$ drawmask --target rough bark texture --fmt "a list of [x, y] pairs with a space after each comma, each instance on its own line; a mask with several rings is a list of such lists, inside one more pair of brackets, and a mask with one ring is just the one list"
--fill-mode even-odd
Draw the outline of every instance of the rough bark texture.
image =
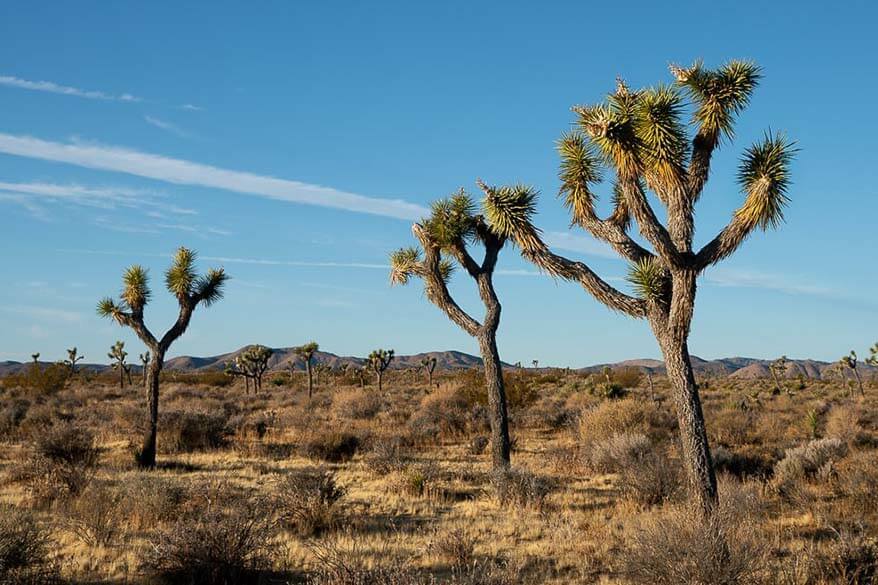
[[144, 468], [154, 468], [156, 464], [158, 419], [159, 413], [159, 393], [160, 375], [163, 367], [164, 355], [153, 347], [153, 358], [148, 367], [146, 382], [147, 423], [142, 445], [137, 457], [138, 464]]
[[483, 359], [488, 399], [489, 415], [491, 427], [491, 443], [492, 465], [494, 469], [504, 468], [510, 466], [510, 441], [508, 427], [508, 418], [505, 389], [500, 358], [496, 343], [496, 335], [488, 332], [479, 337], [480, 351]]

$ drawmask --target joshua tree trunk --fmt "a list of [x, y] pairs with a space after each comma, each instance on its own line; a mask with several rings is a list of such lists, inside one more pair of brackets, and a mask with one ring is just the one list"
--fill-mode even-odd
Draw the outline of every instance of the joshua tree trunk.
[[651, 370], [647, 369], [646, 372], [647, 377], [651, 400], [655, 401], [655, 395], [653, 379]]
[[381, 370], [377, 370], [376, 373], [378, 387], [379, 393], [383, 391], [383, 373]]
[[688, 349], [687, 343], [673, 340], [668, 335], [656, 332], [664, 358], [668, 377], [672, 387], [680, 431], [681, 444], [691, 495], [702, 511], [708, 514], [712, 512], [717, 500], [717, 487], [701, 403]]
[[306, 360], [305, 364], [307, 373], [308, 381], [308, 396], [310, 402], [313, 392], [314, 381], [313, 380], [312, 366], [310, 360]]
[[117, 363], [118, 367], [120, 376], [120, 389], [124, 389], [124, 385], [125, 371], [124, 365], [121, 363]]
[[854, 366], [853, 370], [854, 374], [861, 396], [864, 396], [864, 389], [861, 378], [857, 369]]
[[141, 467], [154, 468], [156, 464], [157, 439], [159, 392], [160, 375], [163, 367], [164, 355], [156, 348], [152, 348], [153, 358], [148, 367], [146, 386], [146, 394], [148, 415], [147, 428], [144, 436], [142, 448], [137, 456], [137, 461]]
[[510, 444], [505, 389], [500, 358], [496, 343], [496, 331], [486, 331], [478, 337], [481, 355], [483, 359], [488, 398], [489, 414], [491, 430], [491, 442], [492, 464], [494, 469], [507, 468], [510, 464]]

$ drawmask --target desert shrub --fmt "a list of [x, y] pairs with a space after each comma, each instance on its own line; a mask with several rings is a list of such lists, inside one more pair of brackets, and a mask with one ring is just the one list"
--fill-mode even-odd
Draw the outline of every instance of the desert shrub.
[[210, 370], [212, 371], [195, 372], [166, 371], [162, 373], [162, 381], [170, 381], [182, 384], [188, 386], [194, 386], [201, 385], [213, 387], [227, 387], [232, 385], [234, 381], [233, 377], [228, 375], [222, 370]]
[[[506, 370], [503, 374], [504, 388], [509, 409], [518, 409], [527, 407], [539, 397], [539, 392], [536, 384], [545, 380], [537, 380], [530, 374], [526, 372], [518, 372]], [[478, 369], [469, 369], [461, 372], [457, 378], [461, 384], [460, 391], [466, 401], [472, 404], [486, 405], [488, 400], [487, 393], [487, 388], [483, 372]], [[557, 383], [557, 379], [552, 383]]]
[[845, 455], [847, 451], [847, 445], [839, 439], [833, 438], [826, 438], [811, 441], [804, 445], [787, 450], [784, 458], [775, 465], [774, 472], [774, 479], [776, 487], [782, 491], [798, 481], [819, 475], [828, 478], [831, 471], [833, 463]]
[[527, 421], [531, 426], [544, 427], [555, 430], [570, 426], [576, 419], [576, 411], [567, 407], [564, 399], [556, 397], [546, 397], [530, 407], [527, 412]]
[[476, 539], [470, 532], [462, 528], [456, 528], [442, 532], [434, 532], [428, 544], [427, 549], [433, 555], [443, 560], [454, 568], [466, 567], [474, 562]]
[[635, 584], [676, 585], [684, 583], [711, 585], [744, 585], [760, 583], [760, 576], [766, 561], [767, 548], [754, 523], [732, 507], [721, 503], [720, 508], [711, 517], [704, 519], [688, 505], [674, 506], [656, 511], [640, 521], [620, 553], [626, 576]]
[[351, 460], [361, 446], [361, 440], [359, 436], [348, 432], [329, 429], [316, 431], [307, 436], [302, 445], [303, 454], [312, 459], [330, 462], [343, 462]]
[[872, 585], [878, 581], [878, 540], [860, 533], [848, 532], [841, 532], [829, 547], [826, 555], [825, 572], [832, 582], [844, 585]]
[[82, 492], [78, 498], [69, 502], [66, 507], [67, 523], [72, 532], [84, 543], [90, 546], [107, 546], [113, 542], [121, 530], [122, 497], [120, 493], [106, 485], [92, 483]]
[[49, 533], [41, 527], [37, 519], [31, 512], [14, 507], [5, 505], [0, 508], [0, 583], [7, 585], [38, 585], [56, 582], [57, 571], [49, 556]]
[[577, 429], [580, 439], [585, 443], [607, 439], [617, 435], [629, 433], [642, 433], [653, 441], [657, 441], [667, 437], [675, 428], [675, 421], [670, 414], [659, 409], [653, 404], [629, 398], [619, 400], [601, 402], [597, 406], [587, 409], [581, 413]]
[[292, 473], [284, 476], [276, 486], [274, 508], [281, 522], [290, 530], [303, 537], [317, 536], [335, 527], [339, 521], [340, 513], [337, 503], [345, 495], [345, 490], [336, 483], [335, 473], [325, 469], [317, 469], [299, 473]]
[[383, 401], [381, 397], [373, 392], [368, 392], [361, 390], [351, 390], [334, 395], [332, 401], [332, 411], [336, 417], [359, 420], [372, 418], [382, 409]]
[[426, 462], [407, 465], [396, 474], [395, 485], [401, 491], [409, 495], [418, 497], [431, 495], [437, 493], [438, 489], [439, 468], [432, 462]]
[[479, 455], [483, 453], [489, 444], [490, 440], [487, 436], [483, 435], [477, 435], [470, 440], [469, 446], [469, 450], [470, 454], [475, 455]]
[[8, 400], [4, 399], [2, 406], [0, 406], [0, 436], [5, 437], [10, 437], [16, 434], [22, 422], [24, 421], [31, 406], [31, 402], [23, 398], [17, 398]]
[[834, 406], [829, 412], [826, 420], [825, 436], [832, 438], [836, 438], [850, 445], [857, 444], [863, 435], [863, 426], [860, 424], [861, 414], [860, 408], [854, 405], [848, 404]]
[[726, 473], [741, 479], [753, 477], [766, 478], [772, 474], [774, 461], [770, 458], [758, 453], [750, 453], [739, 450], [731, 450], [721, 446], [717, 446], [711, 449], [714, 467], [717, 472]]
[[586, 462], [592, 470], [602, 473], [618, 473], [629, 467], [638, 465], [652, 450], [652, 444], [644, 434], [620, 434], [591, 443], [588, 447], [586, 454]]
[[164, 451], [171, 453], [182, 453], [215, 449], [224, 446], [231, 432], [225, 413], [214, 413], [183, 411], [170, 411], [160, 415], [159, 426], [159, 441]]
[[609, 400], [615, 400], [620, 399], [628, 395], [628, 390], [620, 384], [610, 381], [611, 382], [604, 381], [596, 384], [591, 388], [592, 394], [601, 398]]
[[364, 457], [364, 463], [374, 476], [382, 476], [392, 472], [400, 471], [410, 464], [412, 458], [411, 453], [411, 441], [409, 437], [404, 435], [395, 434], [387, 436], [381, 436], [373, 439], [370, 451]]
[[484, 559], [480, 561], [475, 561], [467, 565], [452, 566], [451, 576], [444, 585], [520, 585], [526, 582], [520, 572], [505, 562], [492, 559]]
[[381, 554], [382, 564], [378, 566], [370, 566], [365, 563], [359, 550], [346, 550], [331, 542], [314, 541], [307, 544], [319, 567], [306, 581], [306, 585], [434, 585], [432, 580], [420, 575], [406, 562], [400, 560], [389, 554]]
[[435, 440], [438, 437], [454, 437], [462, 435], [467, 429], [473, 404], [460, 389], [444, 387], [423, 397], [418, 408], [412, 413], [408, 424], [413, 433]]
[[129, 526], [137, 531], [152, 528], [159, 524], [169, 522], [179, 517], [181, 508], [189, 498], [188, 490], [183, 486], [171, 480], [152, 474], [139, 473], [126, 479], [120, 487], [125, 518]]
[[619, 367], [613, 369], [610, 375], [611, 382], [616, 384], [626, 389], [633, 389], [638, 387], [641, 381], [643, 375], [639, 368], [633, 367]]
[[651, 449], [638, 454], [635, 463], [620, 470], [620, 488], [625, 497], [641, 505], [648, 506], [659, 505], [672, 500], [680, 493], [682, 486], [683, 474], [679, 464], [676, 460], [672, 460], [659, 450]]
[[145, 573], [165, 583], [185, 585], [226, 585], [258, 582], [259, 574], [271, 568], [276, 551], [273, 547], [274, 524], [264, 507], [253, 501], [242, 501], [231, 507], [215, 505], [201, 506], [195, 513], [181, 517], [170, 528], [157, 531], [150, 539], [142, 567]]
[[552, 486], [547, 478], [542, 477], [526, 470], [510, 468], [492, 471], [490, 479], [495, 494], [501, 506], [513, 506], [538, 510], [542, 510], [548, 496], [552, 490]]
[[77, 495], [88, 485], [92, 478], [99, 459], [99, 450], [94, 444], [94, 436], [90, 431], [70, 423], [61, 423], [45, 430], [32, 446], [30, 456], [13, 473], [13, 478], [24, 483], [35, 504], [39, 505], [48, 504], [56, 500]]
[[64, 388], [69, 376], [69, 369], [61, 364], [50, 364], [45, 367], [37, 364], [31, 364], [19, 373], [6, 376], [3, 380], [4, 387], [11, 388], [21, 388], [33, 396], [46, 396], [55, 394]]

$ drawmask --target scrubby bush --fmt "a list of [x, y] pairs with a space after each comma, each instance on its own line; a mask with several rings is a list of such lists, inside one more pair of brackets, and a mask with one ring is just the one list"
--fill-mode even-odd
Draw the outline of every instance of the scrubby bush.
[[0, 582], [4, 585], [39, 585], [56, 582], [57, 571], [49, 556], [49, 533], [41, 527], [36, 517], [28, 511], [5, 505], [0, 508]]
[[364, 457], [364, 463], [373, 475], [382, 476], [392, 472], [398, 472], [405, 468], [412, 461], [411, 448], [411, 439], [406, 435], [393, 434], [388, 436], [382, 436], [373, 438], [370, 451]]
[[455, 529], [442, 532], [437, 532], [433, 534], [427, 547], [429, 552], [443, 560], [451, 566], [457, 568], [466, 567], [474, 563], [476, 539], [470, 532], [462, 528]]
[[396, 474], [395, 484], [399, 490], [409, 495], [419, 497], [432, 495], [437, 493], [438, 489], [438, 485], [439, 469], [434, 463], [430, 462], [407, 465]]
[[642, 453], [636, 463], [621, 470], [620, 477], [620, 488], [625, 497], [643, 506], [650, 506], [659, 505], [672, 500], [681, 492], [683, 474], [678, 462], [669, 458], [663, 452], [653, 449]]
[[652, 404], [630, 398], [613, 401], [604, 401], [594, 407], [586, 409], [581, 413], [578, 426], [578, 436], [584, 444], [610, 438], [616, 435], [632, 433], [642, 433], [655, 442], [666, 438], [674, 431], [676, 423], [671, 415]]
[[184, 453], [216, 449], [224, 446], [231, 432], [227, 415], [222, 412], [211, 413], [187, 411], [169, 411], [160, 415], [159, 426], [159, 440], [164, 451], [171, 453]]
[[39, 364], [31, 364], [19, 373], [7, 375], [3, 380], [3, 387], [8, 388], [21, 388], [31, 395], [37, 397], [53, 395], [63, 389], [70, 375], [69, 368], [61, 364], [50, 364], [44, 367]]
[[330, 429], [312, 432], [305, 440], [302, 445], [303, 454], [312, 459], [330, 462], [345, 462], [353, 458], [361, 445], [360, 437], [351, 433]]
[[838, 438], [826, 438], [811, 441], [804, 445], [787, 450], [784, 458], [775, 465], [774, 478], [777, 488], [782, 491], [798, 481], [819, 475], [828, 478], [831, 471], [833, 463], [845, 455], [847, 451], [847, 445]]
[[548, 479], [537, 475], [527, 470], [510, 468], [493, 471], [491, 475], [490, 480], [496, 496], [501, 506], [512, 506], [540, 510], [544, 507], [547, 498], [553, 488]]
[[412, 414], [408, 423], [412, 433], [434, 440], [441, 437], [458, 437], [466, 431], [474, 403], [458, 388], [444, 387], [423, 397], [419, 406]]
[[377, 393], [360, 390], [351, 390], [335, 394], [332, 399], [332, 411], [336, 417], [356, 420], [371, 419], [383, 408], [383, 400]]
[[484, 435], [477, 435], [471, 439], [469, 446], [469, 450], [470, 454], [475, 455], [480, 455], [484, 452], [487, 447], [489, 443], [489, 438]]
[[878, 580], [878, 539], [859, 533], [843, 532], [838, 534], [836, 539], [830, 546], [827, 553], [826, 572], [832, 582], [844, 585], [874, 585]]
[[639, 434], [621, 434], [591, 443], [588, 447], [586, 454], [586, 462], [592, 470], [602, 473], [618, 473], [630, 467], [639, 465], [644, 458], [652, 451], [653, 447], [647, 436]]
[[30, 456], [13, 473], [13, 478], [24, 483], [34, 503], [38, 505], [48, 504], [56, 500], [78, 495], [88, 484], [92, 478], [99, 459], [99, 451], [94, 442], [94, 436], [90, 431], [70, 423], [60, 423], [45, 430], [32, 446]]
[[121, 531], [122, 511], [121, 505], [122, 501], [120, 493], [106, 485], [92, 483], [82, 492], [78, 498], [69, 502], [66, 508], [68, 525], [74, 534], [84, 543], [90, 546], [106, 546], [112, 543]]
[[[531, 374], [506, 370], [503, 374], [504, 388], [508, 407], [513, 410], [522, 409], [534, 402], [539, 396], [537, 382]], [[458, 374], [457, 377], [461, 384], [460, 391], [468, 403], [475, 404], [487, 405], [487, 389], [483, 371], [477, 369], [468, 369]]]
[[203, 506], [193, 514], [182, 517], [168, 529], [159, 530], [151, 537], [142, 568], [145, 573], [166, 583], [184, 585], [227, 585], [259, 582], [260, 574], [270, 569], [277, 554], [272, 540], [275, 525], [267, 511], [255, 502], [241, 501], [232, 507], [216, 505]]
[[317, 536], [336, 527], [340, 518], [338, 502], [345, 494], [345, 490], [336, 483], [335, 473], [325, 469], [316, 469], [303, 472], [286, 474], [278, 483], [275, 490], [275, 510], [284, 526], [303, 538]]
[[125, 517], [129, 526], [136, 530], [143, 530], [153, 528], [160, 524], [169, 522], [177, 518], [183, 505], [189, 498], [189, 491], [182, 485], [170, 479], [150, 474], [137, 474], [125, 479], [120, 488]]
[[432, 580], [418, 574], [416, 570], [408, 563], [401, 561], [389, 554], [382, 554], [382, 564], [378, 566], [370, 566], [365, 563], [358, 549], [346, 550], [331, 542], [315, 541], [308, 544], [309, 549], [316, 560], [318, 568], [306, 581], [306, 585], [433, 585]]
[[0, 437], [13, 437], [17, 432], [22, 422], [24, 421], [31, 406], [31, 402], [25, 398], [6, 399], [5, 396], [3, 402], [0, 406]]

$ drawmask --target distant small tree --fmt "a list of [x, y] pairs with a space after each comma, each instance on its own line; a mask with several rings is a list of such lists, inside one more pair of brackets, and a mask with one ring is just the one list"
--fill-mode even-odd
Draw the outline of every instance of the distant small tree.
[[368, 376], [370, 369], [370, 364], [367, 362], [361, 366], [356, 370], [360, 385], [361, 389], [365, 389]]
[[324, 376], [324, 383], [333, 369], [327, 364], [318, 363], [314, 366], [315, 380], [314, 378], [315, 386], [319, 387], [321, 375]]
[[[878, 341], [870, 349], [870, 356], [864, 361], [869, 365], [874, 367], [878, 367]], [[874, 375], [873, 378], [874, 381]]]
[[253, 383], [254, 393], [258, 393], [262, 386], [262, 381], [264, 374], [268, 367], [269, 360], [273, 354], [272, 349], [262, 345], [253, 345], [244, 350], [241, 354], [237, 356], [233, 364], [228, 362], [226, 365], [226, 373], [233, 376], [240, 376], [245, 378], [245, 393], [249, 395], [250, 379]]
[[130, 365], [125, 362], [128, 354], [124, 349], [125, 344], [124, 341], [119, 340], [110, 348], [110, 352], [106, 355], [113, 361], [112, 366], [113, 370], [118, 370], [119, 374], [119, 379], [120, 389], [124, 388], [125, 377], [131, 385]]
[[175, 254], [170, 267], [165, 273], [165, 286], [176, 299], [179, 306], [178, 318], [169, 330], [159, 339], [145, 325], [143, 312], [151, 297], [148, 270], [136, 264], [128, 268], [123, 275], [123, 288], [120, 302], [107, 297], [99, 302], [97, 309], [99, 315], [112, 319], [122, 326], [130, 327], [153, 354], [147, 376], [147, 391], [148, 423], [142, 446], [136, 457], [141, 467], [154, 468], [156, 463], [159, 391], [160, 377], [166, 353], [174, 341], [180, 337], [188, 328], [192, 315], [199, 304], [209, 306], [222, 298], [224, 286], [228, 278], [223, 269], [211, 269], [204, 275], [197, 275], [195, 267], [196, 253], [182, 246]]
[[437, 360], [435, 356], [430, 356], [425, 358], [420, 361], [420, 368], [424, 370], [428, 377], [428, 384], [432, 389], [433, 383], [433, 374], [437, 365]]
[[151, 357], [149, 351], [145, 351], [144, 353], [139, 354], [139, 358], [142, 364], [142, 369], [141, 374], [142, 378], [142, 382], [145, 386], [147, 381], [148, 368]]
[[75, 375], [77, 372], [76, 363], [84, 359], [84, 356], [78, 354], [77, 348], [74, 346], [73, 348], [67, 349], [68, 358], [64, 360], [64, 364], [68, 366], [70, 375]]
[[772, 362], [769, 367], [775, 386], [774, 390], [772, 394], [777, 395], [781, 394], [782, 390], [780, 379], [786, 375], [787, 362], [788, 362], [786, 355], [784, 355]]
[[38, 352], [31, 354], [31, 355], [33, 362], [33, 364], [38, 364], [39, 362], [40, 353]]
[[379, 392], [383, 390], [383, 373], [387, 369], [394, 358], [394, 350], [375, 349], [377, 350], [372, 351], [368, 357], [368, 362], [371, 369], [375, 374], [377, 380]]
[[314, 384], [312, 368], [312, 362], [314, 354], [319, 350], [319, 343], [313, 341], [294, 348], [294, 352], [304, 363], [308, 378], [308, 396], [310, 401], [312, 396]]
[[539, 360], [532, 360], [532, 366], [535, 370], [536, 369], [539, 367]]
[[864, 396], [864, 390], [861, 378], [858, 369], [858, 358], [855, 351], [851, 350], [850, 354], [841, 358], [839, 362], [842, 366], [847, 368], [852, 371], [858, 386], [861, 396]]

